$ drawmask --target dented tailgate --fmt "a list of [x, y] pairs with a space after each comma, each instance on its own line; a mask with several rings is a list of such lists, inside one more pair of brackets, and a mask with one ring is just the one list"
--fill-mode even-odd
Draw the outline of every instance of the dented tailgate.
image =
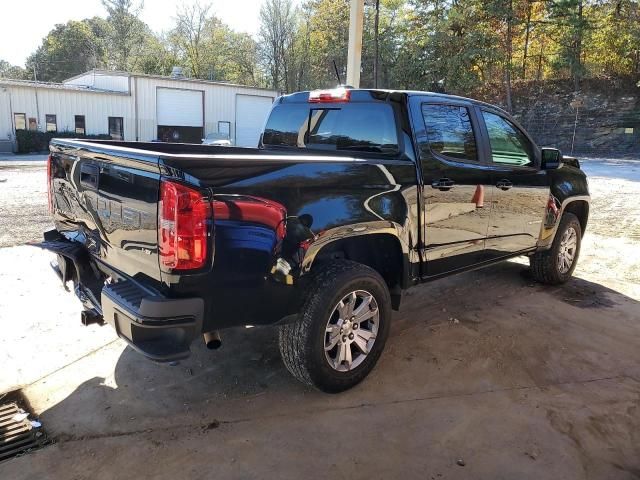
[[51, 207], [57, 230], [76, 241], [83, 243], [92, 255], [124, 273], [133, 276], [160, 280], [157, 238], [158, 201], [160, 178], [157, 156], [127, 149], [119, 156], [119, 148], [112, 145], [105, 147], [78, 141], [55, 140], [51, 145], [50, 171]]

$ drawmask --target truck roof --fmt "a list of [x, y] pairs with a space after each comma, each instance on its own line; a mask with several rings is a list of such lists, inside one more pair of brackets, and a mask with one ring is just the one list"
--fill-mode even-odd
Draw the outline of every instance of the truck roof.
[[[472, 98], [449, 94], [428, 91], [391, 89], [352, 88], [348, 86], [339, 86], [338, 88], [343, 88], [350, 91], [352, 94], [358, 92], [368, 93], [374, 95], [378, 95], [382, 94], [390, 96], [396, 94], [410, 96], [425, 96], [440, 99], [450, 99], [458, 101], [468, 102], [476, 105], [488, 107], [502, 111], [503, 113], [507, 113], [501, 108], [491, 104], [478, 100]], [[302, 91], [284, 95], [279, 98], [288, 102], [307, 102], [309, 94], [316, 91]], [[323, 91], [330, 91], [335, 89], [319, 89]]]

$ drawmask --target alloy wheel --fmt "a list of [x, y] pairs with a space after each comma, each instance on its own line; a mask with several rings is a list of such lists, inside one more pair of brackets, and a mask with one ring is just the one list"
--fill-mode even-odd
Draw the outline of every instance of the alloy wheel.
[[375, 342], [379, 327], [380, 315], [377, 303], [373, 295], [365, 290], [356, 290], [345, 295], [334, 308], [328, 320], [325, 331], [324, 347], [326, 360], [334, 370], [344, 372], [352, 370], [363, 362], [371, 350]]
[[561, 274], [566, 274], [572, 267], [576, 254], [578, 238], [576, 230], [572, 227], [569, 227], [563, 234], [560, 243], [558, 253], [558, 269]]

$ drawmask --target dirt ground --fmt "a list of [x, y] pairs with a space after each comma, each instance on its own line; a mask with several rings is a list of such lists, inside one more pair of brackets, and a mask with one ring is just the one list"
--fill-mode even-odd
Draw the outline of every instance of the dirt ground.
[[424, 285], [407, 292], [401, 312], [395, 312], [388, 346], [373, 374], [357, 388], [333, 397], [300, 386], [287, 372], [278, 355], [276, 329], [256, 328], [223, 332], [223, 347], [214, 353], [195, 343], [193, 356], [176, 366], [153, 364], [132, 351], [107, 327], [79, 327], [79, 305], [48, 270], [48, 254], [20, 244], [38, 238], [47, 223], [44, 165], [31, 164], [26, 167], [0, 165], [0, 247], [0, 324], [1, 392], [20, 386], [55, 444], [0, 465], [0, 479], [225, 478], [321, 478], [520, 479], [640, 479], [640, 162], [585, 160], [592, 193], [592, 212], [575, 278], [565, 286], [549, 288], [532, 282], [524, 259]]

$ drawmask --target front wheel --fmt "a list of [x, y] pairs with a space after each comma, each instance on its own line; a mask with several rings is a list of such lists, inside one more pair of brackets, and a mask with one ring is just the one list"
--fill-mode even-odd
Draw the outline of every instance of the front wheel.
[[577, 217], [574, 214], [566, 212], [562, 217], [559, 225], [552, 245], [549, 250], [538, 252], [530, 257], [531, 270], [534, 278], [538, 281], [542, 283], [553, 285], [564, 283], [570, 278], [576, 266], [580, 250], [582, 231], [580, 223]]
[[324, 392], [335, 393], [349, 389], [364, 379], [374, 367], [382, 352], [388, 335], [391, 315], [391, 301], [387, 285], [377, 272], [367, 266], [353, 262], [342, 261], [330, 264], [313, 278], [309, 286], [306, 299], [294, 322], [280, 327], [279, 344], [282, 357], [287, 369], [299, 380]]

